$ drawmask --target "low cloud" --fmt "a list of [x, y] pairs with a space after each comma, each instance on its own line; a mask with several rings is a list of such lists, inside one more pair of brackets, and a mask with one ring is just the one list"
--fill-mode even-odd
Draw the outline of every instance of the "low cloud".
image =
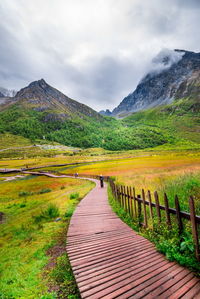
[[156, 58], [157, 62], [151, 63], [152, 59], [163, 49], [172, 49], [177, 48], [195, 51], [199, 51], [200, 37], [199, 33], [200, 21], [200, 0], [171, 0], [167, 1], [155, 0], [144, 1], [136, 0], [109, 0], [105, 1], [99, 0], [67, 0], [33, 0], [0, 1], [0, 86], [11, 89], [20, 89], [32, 81], [44, 78], [48, 83], [64, 92], [65, 94], [98, 110], [116, 107], [122, 99], [134, 90], [139, 81], [150, 68], [160, 69], [164, 65], [158, 61], [167, 53], [171, 64], [181, 57], [172, 51], [164, 50]]

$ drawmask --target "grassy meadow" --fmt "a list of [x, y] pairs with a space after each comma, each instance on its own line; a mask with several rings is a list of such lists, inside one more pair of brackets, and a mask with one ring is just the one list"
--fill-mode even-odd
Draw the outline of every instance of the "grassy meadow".
[[[49, 275], [43, 275], [44, 268], [48, 263], [50, 258], [47, 254], [47, 250], [56, 245], [58, 236], [63, 230], [66, 231], [67, 221], [72, 214], [73, 210], [79, 201], [93, 186], [92, 182], [65, 178], [54, 179], [45, 177], [33, 176], [28, 176], [22, 179], [19, 179], [8, 182], [0, 181], [0, 210], [5, 215], [1, 224], [0, 239], [0, 298], [4, 299], [9, 298], [35, 298], [56, 298], [56, 289], [49, 294], [48, 292]], [[65, 273], [65, 277], [70, 277], [70, 273]], [[72, 293], [70, 298], [78, 298]], [[66, 233], [63, 238], [66, 239]], [[70, 289], [68, 293], [70, 297]]]
[[[3, 215], [3, 219], [0, 224], [0, 299], [25, 298], [43, 299], [64, 298], [74, 299], [79, 297], [65, 252], [66, 230], [71, 216], [75, 207], [81, 198], [93, 188], [93, 183], [76, 179], [64, 178], [52, 178], [41, 176], [25, 175], [20, 173], [0, 174], [0, 211]], [[52, 145], [43, 141], [38, 142], [42, 147], [36, 147], [27, 139], [22, 137], [16, 138], [16, 143], [11, 147], [15, 136], [8, 134], [0, 136], [7, 146], [1, 144], [0, 159], [0, 168], [20, 168], [44, 166], [48, 165], [48, 168], [40, 168], [40, 171], [51, 171], [63, 174], [73, 174], [77, 172], [81, 174], [108, 175], [114, 177], [118, 184], [135, 186], [137, 194], [141, 194], [141, 189], [158, 191], [162, 203], [162, 193], [167, 192], [170, 202], [170, 206], [174, 206], [173, 199], [176, 193], [180, 199], [181, 209], [188, 210], [188, 195], [193, 195], [196, 201], [199, 215], [200, 213], [200, 149], [196, 144], [192, 147], [192, 141], [188, 143], [180, 143], [179, 147], [171, 145], [164, 145], [143, 150], [113, 151], [98, 148], [86, 149], [69, 148], [55, 143]], [[60, 235], [62, 240], [62, 254], [52, 259], [48, 252], [57, 252]], [[83, 163], [79, 165], [53, 166], [59, 164], [76, 163]], [[23, 178], [15, 178], [16, 175], [24, 175]], [[10, 181], [4, 181], [9, 177]], [[60, 217], [59, 221], [54, 221]]]

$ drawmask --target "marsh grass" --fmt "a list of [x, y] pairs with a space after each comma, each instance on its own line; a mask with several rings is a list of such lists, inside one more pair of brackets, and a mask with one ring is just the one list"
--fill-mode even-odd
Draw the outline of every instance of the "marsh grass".
[[[0, 194], [0, 209], [5, 215], [6, 221], [1, 225], [0, 236], [0, 298], [37, 298], [39, 299], [44, 298], [48, 299], [57, 298], [56, 292], [52, 289], [50, 295], [48, 292], [48, 279], [42, 276], [43, 270], [50, 258], [47, 254], [47, 250], [56, 244], [58, 235], [62, 230], [66, 228], [67, 220], [64, 216], [67, 211], [73, 210], [78, 201], [76, 200], [69, 200], [69, 195], [78, 191], [81, 198], [92, 188], [94, 184], [90, 182], [64, 178], [53, 179], [45, 177], [37, 177], [33, 176], [27, 180], [19, 180], [1, 183]], [[26, 198], [19, 196], [19, 192], [23, 190], [26, 192], [34, 192], [34, 195]], [[44, 193], [40, 194], [39, 191], [48, 188], [52, 190], [50, 193]], [[37, 215], [42, 216], [42, 221], [36, 222], [33, 220]], [[57, 222], [53, 221], [58, 214], [58, 208], [61, 220]], [[66, 189], [60, 190], [62, 185], [65, 185]]]
[[190, 196], [193, 196], [195, 201], [196, 208], [196, 212], [199, 216], [200, 214], [200, 173], [199, 172], [195, 173], [188, 173], [180, 176], [172, 180], [167, 180], [158, 190], [160, 194], [164, 194], [164, 191], [167, 195], [169, 200], [170, 207], [174, 207], [174, 201], [175, 195], [178, 195], [180, 203], [181, 210], [185, 211], [189, 211], [189, 205], [188, 203]]

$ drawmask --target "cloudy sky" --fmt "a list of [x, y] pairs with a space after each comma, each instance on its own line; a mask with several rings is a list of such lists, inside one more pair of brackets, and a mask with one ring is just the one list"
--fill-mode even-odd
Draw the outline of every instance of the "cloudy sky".
[[164, 48], [172, 49], [177, 48], [200, 52], [200, 0], [94, 0], [0, 0], [0, 87], [19, 89], [38, 79], [43, 78], [51, 85], [62, 91], [70, 97], [88, 105], [97, 110], [108, 108], [112, 109], [126, 96], [135, 89], [137, 84], [151, 66], [150, 62], [157, 53]]

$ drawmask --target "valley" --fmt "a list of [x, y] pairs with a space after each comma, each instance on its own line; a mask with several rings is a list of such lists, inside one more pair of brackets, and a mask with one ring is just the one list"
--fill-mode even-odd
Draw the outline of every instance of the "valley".
[[[171, 63], [171, 51], [165, 60], [161, 56], [162, 71], [147, 74], [140, 82], [135, 91], [123, 100], [112, 112], [98, 113], [91, 108], [70, 98], [51, 86], [43, 79], [31, 83], [17, 92], [3, 94], [5, 89], [1, 89], [0, 100], [0, 222], [1, 229], [0, 254], [0, 298], [38, 298], [43, 299], [66, 298], [80, 298], [65, 250], [66, 231], [74, 210], [80, 201], [94, 186], [93, 181], [74, 179], [74, 174], [110, 176], [117, 185], [134, 187], [136, 194], [142, 194], [142, 189], [149, 190], [152, 194], [157, 190], [161, 205], [165, 204], [163, 194], [167, 193], [170, 207], [175, 208], [174, 198], [178, 194], [181, 211], [189, 212], [188, 198], [193, 195], [197, 212], [200, 216], [200, 100], [199, 53], [178, 51], [178, 61]], [[191, 232], [187, 225], [184, 237], [186, 241], [180, 243], [176, 230], [172, 230], [172, 235], [166, 242], [156, 219], [152, 231], [137, 227], [139, 232], [156, 244], [161, 243], [159, 250], [173, 260], [196, 271], [198, 275], [200, 270], [194, 261], [194, 248], [191, 237]], [[135, 220], [129, 218], [121, 208], [112, 203], [112, 196], [109, 189], [108, 194], [111, 204], [120, 217], [131, 226]], [[45, 176], [43, 172], [57, 175], [53, 178]], [[63, 175], [72, 175], [73, 178], [58, 177]], [[173, 238], [175, 247], [170, 243]], [[169, 235], [164, 229], [164, 234]], [[160, 232], [156, 235], [156, 229]]]

